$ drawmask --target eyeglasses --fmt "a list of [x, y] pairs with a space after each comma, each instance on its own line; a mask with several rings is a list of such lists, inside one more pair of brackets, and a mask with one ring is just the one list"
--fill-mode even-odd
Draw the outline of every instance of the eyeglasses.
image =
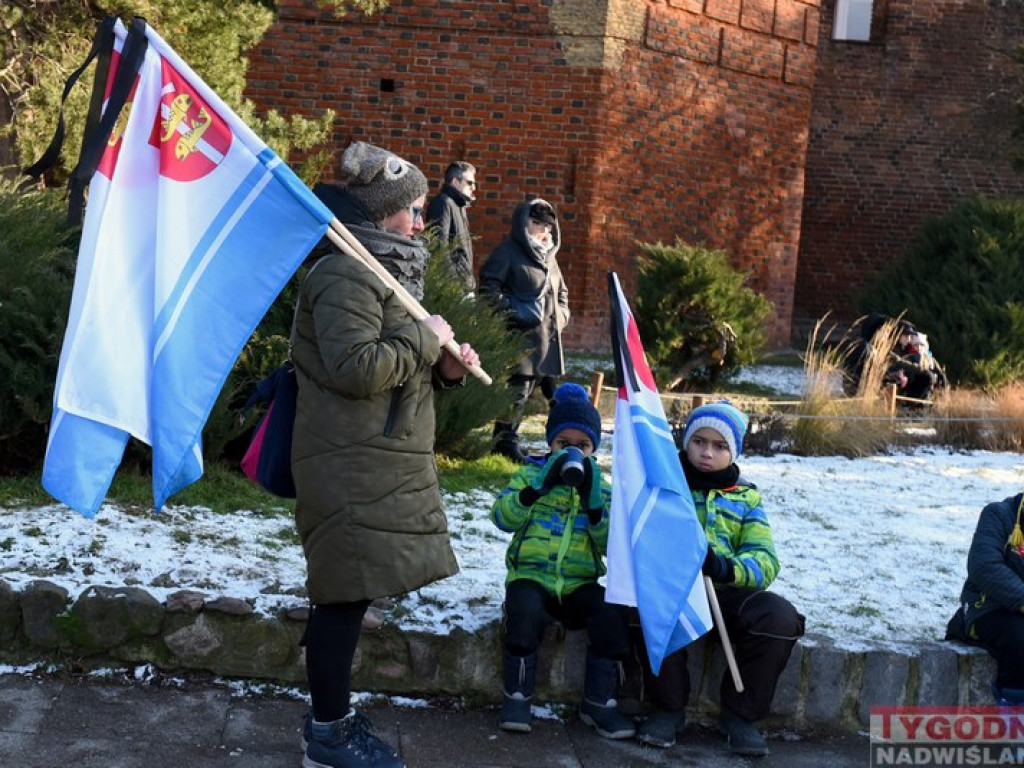
[[462, 178], [462, 182], [467, 185], [473, 188], [475, 188], [478, 186], [477, 182], [473, 180], [463, 179]]
[[414, 221], [422, 218], [423, 210], [423, 206], [410, 206], [409, 212], [413, 220]]

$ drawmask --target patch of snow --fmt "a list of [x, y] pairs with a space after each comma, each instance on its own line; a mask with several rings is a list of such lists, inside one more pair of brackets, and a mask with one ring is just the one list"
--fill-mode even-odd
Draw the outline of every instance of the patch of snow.
[[[772, 365], [758, 365], [743, 368], [730, 378], [730, 382], [743, 383], [751, 383], [774, 390], [777, 395], [784, 396], [799, 397], [806, 393], [807, 387], [807, 379], [804, 369], [800, 366]], [[830, 382], [829, 392], [833, 394], [842, 394], [842, 376], [836, 373]]]
[[[760, 488], [783, 568], [772, 589], [787, 597], [807, 618], [807, 632], [828, 637], [844, 648], [900, 647], [921, 641], [941, 639], [947, 620], [956, 607], [966, 568], [966, 555], [980, 510], [987, 503], [1019, 492], [1024, 461], [1019, 453], [955, 452], [927, 446], [898, 454], [852, 459], [836, 457], [741, 456], [742, 473]], [[270, 515], [243, 510], [218, 515], [205, 508], [170, 507], [158, 516], [128, 513], [106, 504], [91, 521], [58, 504], [34, 507], [0, 508], [0, 576], [18, 590], [34, 579], [46, 579], [67, 589], [74, 601], [89, 585], [139, 585], [160, 600], [182, 588], [247, 600], [260, 612], [269, 613], [304, 604], [305, 565], [290, 514]], [[456, 576], [427, 586], [398, 600], [396, 615], [402, 627], [429, 632], [474, 631], [499, 618], [505, 580], [504, 553], [511, 536], [498, 530], [488, 518], [495, 494], [482, 490], [444, 497], [452, 541], [461, 569]], [[609, 472], [613, 435], [605, 434], [597, 459]], [[765, 379], [787, 389], [782, 372], [803, 375], [799, 368], [776, 367]]]

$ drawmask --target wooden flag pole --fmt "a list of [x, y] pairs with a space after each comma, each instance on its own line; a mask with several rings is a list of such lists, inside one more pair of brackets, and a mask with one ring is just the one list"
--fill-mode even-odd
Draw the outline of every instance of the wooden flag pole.
[[744, 692], [744, 687], [729, 638], [711, 578], [704, 575], [704, 582], [710, 607], [711, 607], [715, 623], [718, 628], [726, 660], [737, 692]]
[[[359, 260], [369, 268], [390, 288], [394, 291], [405, 308], [416, 320], [423, 320], [431, 316], [419, 303], [367, 250], [338, 219], [333, 218], [326, 234], [329, 239], [343, 252]], [[463, 362], [459, 345], [453, 338], [443, 346], [473, 375], [488, 386], [493, 382], [491, 378], [480, 366], [470, 366]]]

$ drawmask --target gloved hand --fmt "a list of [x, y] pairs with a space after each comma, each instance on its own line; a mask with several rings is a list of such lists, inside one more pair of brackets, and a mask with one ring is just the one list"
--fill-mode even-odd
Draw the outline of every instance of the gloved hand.
[[709, 542], [707, 553], [702, 568], [702, 573], [716, 582], [732, 582], [734, 579], [734, 565], [730, 558], [715, 553]]
[[591, 525], [597, 525], [602, 520], [604, 509], [604, 500], [602, 492], [602, 477], [600, 468], [593, 456], [588, 456], [584, 461], [584, 478], [578, 490], [582, 506], [587, 515]]
[[531, 506], [541, 497], [548, 493], [561, 482], [560, 475], [562, 466], [566, 463], [568, 456], [566, 450], [562, 449], [550, 455], [542, 471], [529, 486], [524, 487], [519, 493], [519, 502], [525, 506]]

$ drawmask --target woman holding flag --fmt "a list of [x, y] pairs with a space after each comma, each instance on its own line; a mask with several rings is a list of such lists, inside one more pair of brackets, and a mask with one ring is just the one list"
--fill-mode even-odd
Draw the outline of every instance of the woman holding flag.
[[[433, 389], [459, 386], [465, 374], [464, 364], [475, 367], [480, 359], [468, 344], [461, 345], [462, 363], [442, 347], [454, 337], [450, 326], [438, 315], [415, 321], [397, 293], [356, 257], [330, 249], [308, 273], [300, 292], [291, 336], [292, 352], [299, 388], [291, 461], [297, 494], [295, 516], [307, 563], [307, 587], [312, 607], [304, 641], [312, 711], [304, 729], [305, 768], [403, 765], [394, 748], [375, 737], [364, 715], [350, 709], [351, 669], [364, 615], [373, 598], [402, 594], [458, 572], [450, 544], [433, 456], [434, 426]], [[416, 300], [422, 297], [427, 250], [417, 236], [422, 229], [427, 180], [414, 165], [379, 147], [357, 141], [342, 156], [345, 185], [320, 185], [314, 190], [349, 231]]]

